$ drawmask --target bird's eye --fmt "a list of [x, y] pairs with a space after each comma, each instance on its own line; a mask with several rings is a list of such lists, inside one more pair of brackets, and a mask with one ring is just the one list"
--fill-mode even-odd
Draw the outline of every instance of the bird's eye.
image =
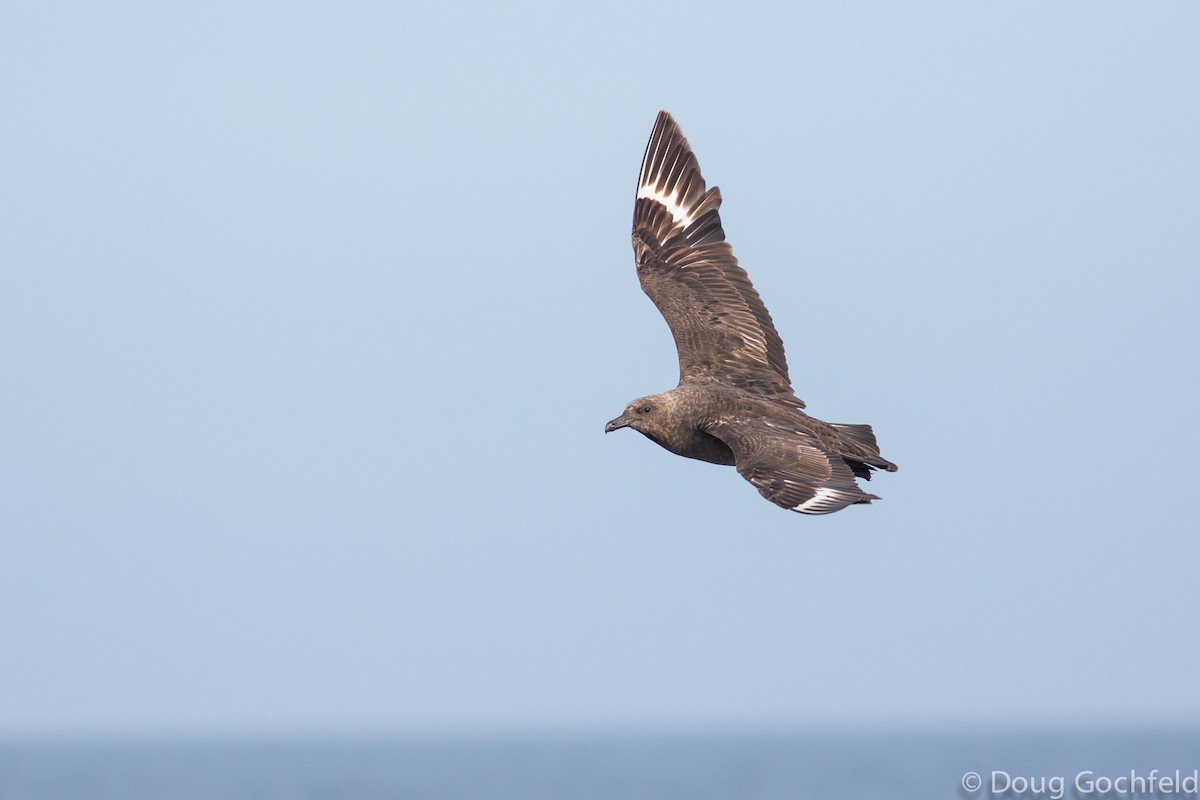
[[651, 406], [647, 405], [641, 408], [641, 412], [644, 413], [650, 413], [651, 411]]

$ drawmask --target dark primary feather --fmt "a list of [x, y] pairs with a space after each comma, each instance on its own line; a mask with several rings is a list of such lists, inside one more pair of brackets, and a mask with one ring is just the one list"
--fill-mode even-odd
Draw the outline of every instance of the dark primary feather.
[[711, 377], [729, 384], [788, 400], [794, 407], [804, 407], [791, 390], [783, 343], [762, 300], [726, 242], [719, 215], [721, 197], [717, 187], [708, 191], [691, 147], [670, 115], [660, 111], [641, 169], [633, 225], [633, 241], [641, 285], [666, 319], [677, 345], [681, 379]]

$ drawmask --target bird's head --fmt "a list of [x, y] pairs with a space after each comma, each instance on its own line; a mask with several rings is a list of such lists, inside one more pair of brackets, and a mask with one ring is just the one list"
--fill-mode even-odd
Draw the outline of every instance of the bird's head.
[[653, 395], [639, 398], [629, 403], [620, 416], [608, 422], [605, 426], [605, 434], [622, 428], [629, 427], [653, 438], [652, 434], [661, 428], [665, 428], [671, 415], [669, 405], [662, 395]]

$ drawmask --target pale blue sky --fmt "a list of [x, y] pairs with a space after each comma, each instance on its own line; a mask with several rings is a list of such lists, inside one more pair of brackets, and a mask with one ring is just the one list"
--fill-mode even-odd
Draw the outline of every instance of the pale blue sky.
[[[0, 367], [0, 732], [361, 731], [538, 727], [1194, 721], [1200, 713], [1196, 497], [1200, 218], [1200, 6], [1182, 3], [645, 5], [217, 4], [4, 4], [0, 14]], [[677, 373], [669, 331], [638, 287], [628, 237], [637, 169], [658, 108], [673, 112], [723, 197], [726, 233], [778, 323], [798, 393], [818, 418], [874, 424], [885, 454], [902, 468], [869, 485], [883, 500], [821, 519], [787, 513], [767, 503], [731, 469], [677, 459], [633, 433], [601, 433], [631, 397], [673, 387]]]

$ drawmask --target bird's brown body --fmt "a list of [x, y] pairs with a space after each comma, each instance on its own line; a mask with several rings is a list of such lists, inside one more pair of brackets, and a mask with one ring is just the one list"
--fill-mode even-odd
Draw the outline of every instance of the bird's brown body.
[[854, 478], [869, 479], [872, 469], [896, 470], [896, 466], [881, 456], [870, 426], [825, 423], [800, 411], [805, 405], [792, 391], [783, 345], [764, 304], [725, 241], [718, 211], [722, 199], [718, 189], [707, 190], [694, 155], [670, 115], [661, 111], [645, 155], [635, 205], [633, 241], [640, 283], [667, 321], [676, 342], [681, 376], [676, 389], [631, 401], [623, 414], [606, 425], [606, 432], [629, 426], [676, 455], [734, 467], [770, 501], [801, 513], [822, 514], [878, 498], [859, 489]]

